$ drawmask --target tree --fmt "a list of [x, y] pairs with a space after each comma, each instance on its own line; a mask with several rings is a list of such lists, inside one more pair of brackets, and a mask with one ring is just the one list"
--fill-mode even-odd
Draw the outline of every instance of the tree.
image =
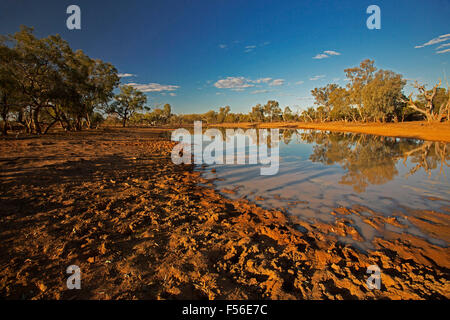
[[316, 110], [312, 107], [310, 107], [306, 110], [302, 111], [301, 116], [304, 120], [306, 122], [308, 121], [313, 122], [316, 118]]
[[362, 110], [363, 105], [362, 96], [362, 91], [365, 85], [373, 79], [376, 69], [374, 66], [374, 60], [366, 59], [360, 63], [360, 67], [349, 68], [344, 70], [346, 76], [349, 81], [347, 88], [350, 94], [350, 100], [352, 105], [356, 106], [357, 109], [362, 121], [366, 120]]
[[230, 106], [224, 106], [226, 107], [221, 107], [219, 108], [219, 112], [217, 116], [217, 119], [218, 123], [222, 123], [226, 120], [227, 116], [231, 109]]
[[[419, 92], [421, 98], [426, 101], [415, 103], [412, 99], [413, 92], [409, 96], [409, 100], [403, 99], [401, 100], [407, 104], [407, 106], [424, 115], [428, 122], [436, 121], [439, 122], [446, 116], [448, 122], [450, 115], [450, 88], [447, 89], [447, 97], [446, 99], [442, 97], [439, 100], [435, 99], [438, 91], [438, 87], [441, 85], [441, 81], [437, 84], [430, 90], [426, 90], [425, 86], [420, 84], [416, 81], [414, 86]], [[435, 103], [439, 101], [441, 105]]]
[[331, 107], [330, 116], [329, 114], [331, 120], [343, 120], [347, 121], [349, 119], [354, 119], [354, 114], [352, 109], [350, 105], [350, 94], [346, 89], [341, 87], [336, 87], [329, 95], [329, 104]]
[[326, 120], [329, 120], [329, 116], [331, 109], [330, 101], [330, 96], [333, 91], [338, 88], [338, 85], [334, 84], [328, 84], [327, 86], [320, 88], [316, 88], [312, 90], [311, 89], [311, 94], [314, 96], [315, 100], [315, 104], [322, 108]]
[[50, 108], [54, 117], [59, 120], [63, 128], [69, 130], [73, 129], [77, 130], [81, 130], [83, 125], [83, 121], [86, 122], [87, 127], [93, 127], [92, 118], [96, 109], [104, 109], [108, 102], [113, 96], [113, 90], [119, 84], [119, 79], [116, 68], [110, 64], [97, 59], [95, 60], [88, 57], [80, 50], [75, 52], [69, 51], [65, 53], [65, 66], [62, 79], [63, 83], [63, 93]]
[[257, 106], [252, 107], [252, 109], [249, 115], [250, 115], [250, 120], [253, 122], [263, 122], [264, 120], [264, 112], [263, 107], [259, 104], [255, 105]]
[[292, 121], [294, 117], [293, 113], [292, 112], [292, 111], [289, 106], [286, 106], [285, 108], [282, 117], [283, 115], [283, 121], [287, 122], [288, 121]]
[[166, 124], [169, 120], [172, 114], [171, 109], [171, 105], [169, 104], [165, 104], [163, 107], [163, 113], [164, 121]]
[[[14, 34], [4, 37], [4, 41], [0, 45], [2, 49], [1, 73], [8, 75], [8, 82], [2, 75], [3, 80], [2, 91], [15, 92], [16, 97], [20, 97], [20, 106], [11, 109], [11, 103], [7, 102], [8, 107], [3, 110], [6, 117], [11, 113], [15, 113], [17, 121], [26, 127], [27, 132], [45, 133], [58, 121], [65, 130], [81, 130], [84, 122], [90, 127], [91, 119], [96, 109], [107, 104], [112, 97], [114, 88], [118, 85], [119, 79], [117, 75], [117, 71], [111, 64], [98, 60], [91, 59], [80, 50], [75, 52], [70, 48], [69, 44], [58, 35], [51, 35], [45, 38], [39, 39], [33, 35], [33, 29], [22, 26], [20, 30]], [[9, 47], [3, 43], [11, 43]], [[10, 54], [6, 55], [9, 49]]]
[[136, 89], [131, 86], [124, 85], [120, 87], [120, 93], [114, 97], [115, 101], [111, 104], [107, 110], [107, 113], [112, 113], [117, 114], [122, 121], [123, 128], [125, 127], [127, 121], [135, 112], [145, 110], [144, 106], [147, 102], [147, 98], [144, 93]]
[[[42, 110], [49, 107], [58, 96], [62, 96], [62, 81], [61, 76], [64, 72], [64, 63], [63, 52], [71, 50], [66, 41], [62, 40], [60, 36], [51, 36], [41, 39], [37, 39], [32, 33], [34, 29], [22, 26], [20, 30], [13, 35], [8, 37], [8, 40], [14, 44], [15, 58], [9, 66], [9, 71], [25, 99], [29, 108], [29, 113], [30, 121], [24, 122], [29, 132], [33, 131], [39, 134], [42, 133], [39, 117]], [[22, 115], [18, 118], [22, 120]]]
[[270, 122], [274, 122], [272, 121], [277, 120], [281, 117], [281, 109], [278, 102], [273, 100], [270, 100], [264, 105], [263, 110], [266, 117], [266, 118], [270, 119]]
[[213, 110], [211, 110], [207, 112], [203, 115], [204, 120], [209, 124], [214, 123], [217, 121], [217, 113]]
[[402, 76], [391, 71], [385, 70], [379, 70], [375, 75], [361, 90], [361, 100], [363, 104], [362, 113], [365, 119], [384, 122], [389, 119], [389, 120], [394, 119], [399, 109], [403, 108], [402, 95], [402, 91], [406, 81], [402, 79]]
[[19, 109], [22, 103], [22, 97], [19, 90], [17, 83], [9, 71], [8, 65], [14, 60], [15, 56], [15, 52], [11, 49], [4, 45], [0, 43], [0, 115], [3, 121], [2, 134], [7, 136], [8, 126], [8, 122], [10, 113]]

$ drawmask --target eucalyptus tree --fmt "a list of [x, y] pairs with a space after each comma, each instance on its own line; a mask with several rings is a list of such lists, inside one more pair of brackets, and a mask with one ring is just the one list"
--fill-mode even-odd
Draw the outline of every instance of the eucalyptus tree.
[[402, 91], [406, 83], [406, 82], [401, 75], [388, 70], [378, 70], [374, 76], [363, 88], [361, 92], [361, 99], [363, 103], [363, 113], [368, 120], [385, 122], [393, 119], [400, 113], [400, 109], [404, 108], [403, 96]]
[[122, 126], [125, 127], [127, 122], [132, 115], [136, 112], [141, 111], [147, 109], [145, 106], [147, 99], [146, 95], [142, 92], [132, 87], [133, 86], [124, 85], [120, 87], [120, 93], [114, 96], [114, 101], [107, 109], [107, 113], [116, 114], [120, 118], [122, 122]]
[[18, 85], [14, 78], [12, 77], [8, 66], [12, 63], [15, 58], [15, 52], [3, 43], [0, 42], [0, 115], [3, 121], [2, 134], [7, 135], [8, 128], [9, 122], [9, 117], [12, 112], [19, 110], [23, 102], [22, 96], [19, 90]]
[[92, 120], [96, 110], [104, 109], [109, 101], [114, 97], [113, 90], [118, 85], [120, 80], [117, 74], [116, 68], [109, 63], [104, 62], [98, 59], [92, 59], [86, 55], [80, 50], [74, 52], [70, 50], [65, 54], [64, 84], [63, 88], [64, 95], [60, 96], [57, 104], [53, 107], [54, 113], [58, 115], [62, 126], [69, 130], [73, 129], [77, 130], [81, 130], [84, 122], [89, 128], [93, 125]]
[[264, 112], [263, 107], [259, 104], [255, 105], [257, 106], [252, 107], [252, 109], [249, 114], [250, 120], [253, 122], [263, 122], [264, 120]]
[[228, 115], [231, 110], [230, 106], [226, 106], [224, 107], [220, 107], [217, 116], [217, 122], [220, 123], [226, 122], [225, 121]]
[[349, 90], [351, 104], [355, 106], [362, 121], [367, 121], [366, 117], [363, 111], [363, 103], [362, 92], [365, 86], [373, 79], [376, 68], [374, 65], [374, 60], [366, 59], [360, 63], [359, 67], [349, 68], [344, 70], [346, 77], [349, 81], [347, 85], [347, 89]]
[[404, 99], [403, 100], [407, 105], [409, 107], [423, 115], [427, 120], [429, 122], [435, 121], [440, 122], [445, 116], [449, 122], [450, 120], [450, 87], [446, 90], [442, 88], [439, 88], [441, 84], [441, 81], [430, 90], [427, 90], [425, 85], [421, 85], [417, 82], [415, 82], [414, 86], [419, 92], [419, 98], [417, 102], [414, 102], [412, 98], [413, 92], [409, 95], [408, 100]]
[[81, 130], [84, 122], [89, 126], [96, 108], [106, 105], [113, 95], [113, 91], [119, 82], [117, 71], [111, 64], [92, 59], [79, 50], [74, 52], [67, 42], [58, 35], [52, 35], [39, 39], [33, 35], [33, 29], [23, 26], [15, 34], [3, 37], [1, 44], [2, 55], [1, 64], [2, 82], [1, 86], [2, 94], [7, 91], [14, 92], [15, 96], [20, 97], [20, 103], [16, 103], [15, 109], [11, 109], [12, 104], [8, 102], [3, 111], [7, 118], [8, 113], [15, 112], [17, 116], [17, 121], [25, 126], [28, 132], [45, 133], [50, 129], [52, 125], [59, 121], [62, 127], [68, 130]]
[[283, 112], [282, 117], [283, 117], [283, 121], [288, 122], [288, 121], [292, 121], [294, 119], [294, 115], [290, 107], [288, 106], [286, 106]]
[[164, 123], [168, 123], [172, 114], [172, 108], [170, 104], [165, 104], [163, 107], [163, 111]]
[[322, 112], [324, 115], [323, 120], [330, 120], [330, 114], [331, 110], [330, 97], [331, 93], [338, 88], [338, 85], [334, 84], [328, 84], [327, 86], [319, 88], [314, 88], [311, 92], [311, 93], [315, 99], [315, 103], [320, 109], [321, 107]]
[[281, 107], [280, 109], [279, 104], [277, 101], [273, 100], [269, 100], [263, 107], [263, 111], [266, 119], [270, 120], [270, 122], [273, 122], [275, 120], [279, 120], [281, 116], [282, 112]]
[[67, 42], [57, 35], [52, 35], [38, 40], [32, 33], [34, 29], [22, 26], [20, 30], [13, 35], [8, 36], [8, 40], [12, 42], [15, 53], [15, 57], [9, 65], [8, 69], [26, 103], [29, 113], [30, 121], [24, 121], [23, 116], [25, 110], [21, 110], [18, 119], [26, 126], [28, 131], [33, 131], [38, 134], [43, 132], [39, 120], [40, 112], [49, 107], [56, 98], [61, 95], [62, 85], [63, 82], [61, 78], [64, 61], [63, 52], [69, 49]]

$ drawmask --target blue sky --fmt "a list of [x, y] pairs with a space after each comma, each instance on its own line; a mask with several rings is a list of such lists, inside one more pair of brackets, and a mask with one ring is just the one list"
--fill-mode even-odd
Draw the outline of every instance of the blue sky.
[[[81, 49], [91, 56], [113, 63], [121, 74], [134, 75], [122, 78], [122, 83], [132, 83], [148, 93], [150, 107], [169, 102], [177, 113], [195, 113], [230, 105], [233, 112], [247, 112], [253, 106], [271, 99], [279, 101], [281, 107], [290, 106], [294, 111], [312, 105], [310, 89], [333, 82], [345, 86], [344, 69], [357, 65], [365, 58], [374, 59], [377, 67], [401, 73], [406, 79], [417, 80], [432, 85], [439, 78], [449, 75], [450, 45], [450, 0], [345, 1], [282, 1], [182, 0], [138, 1], [67, 1], [61, 0], [47, 1], [1, 0], [0, 5], [0, 34], [14, 33], [21, 24], [35, 27], [36, 36], [45, 36], [58, 33], [69, 42], [74, 49]], [[81, 9], [81, 30], [68, 30], [66, 26], [66, 7], [76, 3]], [[381, 8], [381, 30], [368, 30], [366, 8], [373, 3]]]

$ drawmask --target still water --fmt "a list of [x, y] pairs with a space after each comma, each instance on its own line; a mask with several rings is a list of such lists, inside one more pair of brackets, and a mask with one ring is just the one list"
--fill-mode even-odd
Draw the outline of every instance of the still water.
[[[407, 225], [407, 216], [411, 209], [432, 210], [448, 214], [450, 206], [449, 157], [450, 144], [402, 138], [384, 137], [363, 134], [310, 131], [298, 129], [280, 129], [279, 154], [279, 172], [271, 176], [260, 175], [260, 165], [215, 164], [200, 168], [205, 178], [211, 179], [218, 190], [225, 190], [224, 195], [233, 198], [246, 198], [266, 208], [282, 209], [287, 213], [312, 222], [316, 219], [331, 223], [336, 219], [330, 213], [336, 208], [356, 208], [364, 214], [364, 207], [387, 216], [397, 216], [399, 221]], [[398, 232], [408, 232], [442, 246], [449, 246], [446, 242], [435, 235], [431, 237], [412, 225]], [[373, 228], [369, 228], [353, 216], [352, 218], [358, 230], [367, 241], [378, 235]], [[386, 226], [394, 231], [396, 227]]]

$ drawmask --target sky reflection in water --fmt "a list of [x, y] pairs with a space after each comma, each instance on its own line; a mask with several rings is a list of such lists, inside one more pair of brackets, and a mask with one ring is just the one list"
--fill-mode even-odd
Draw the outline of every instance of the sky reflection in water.
[[[260, 165], [212, 165], [203, 169], [205, 178], [218, 178], [213, 182], [219, 190], [228, 189], [235, 190], [235, 194], [224, 194], [232, 198], [247, 198], [266, 208], [283, 208], [290, 214], [299, 216], [309, 221], [319, 219], [325, 222], [333, 222], [336, 218], [329, 213], [335, 208], [340, 207], [350, 208], [360, 205], [389, 216], [401, 211], [407, 214], [409, 209], [425, 209], [446, 212], [443, 208], [449, 208], [450, 201], [449, 164], [449, 154], [450, 144], [401, 138], [395, 138], [349, 133], [332, 133], [321, 131], [313, 131], [284, 129], [280, 131], [280, 163], [278, 175], [270, 176], [260, 176]], [[352, 216], [356, 226], [365, 239], [370, 240], [378, 233], [372, 228]], [[406, 231], [440, 245], [449, 245], [441, 240], [430, 238], [411, 225]], [[392, 231], [400, 231], [391, 226], [385, 227]], [[213, 174], [211, 168], [217, 169]]]

